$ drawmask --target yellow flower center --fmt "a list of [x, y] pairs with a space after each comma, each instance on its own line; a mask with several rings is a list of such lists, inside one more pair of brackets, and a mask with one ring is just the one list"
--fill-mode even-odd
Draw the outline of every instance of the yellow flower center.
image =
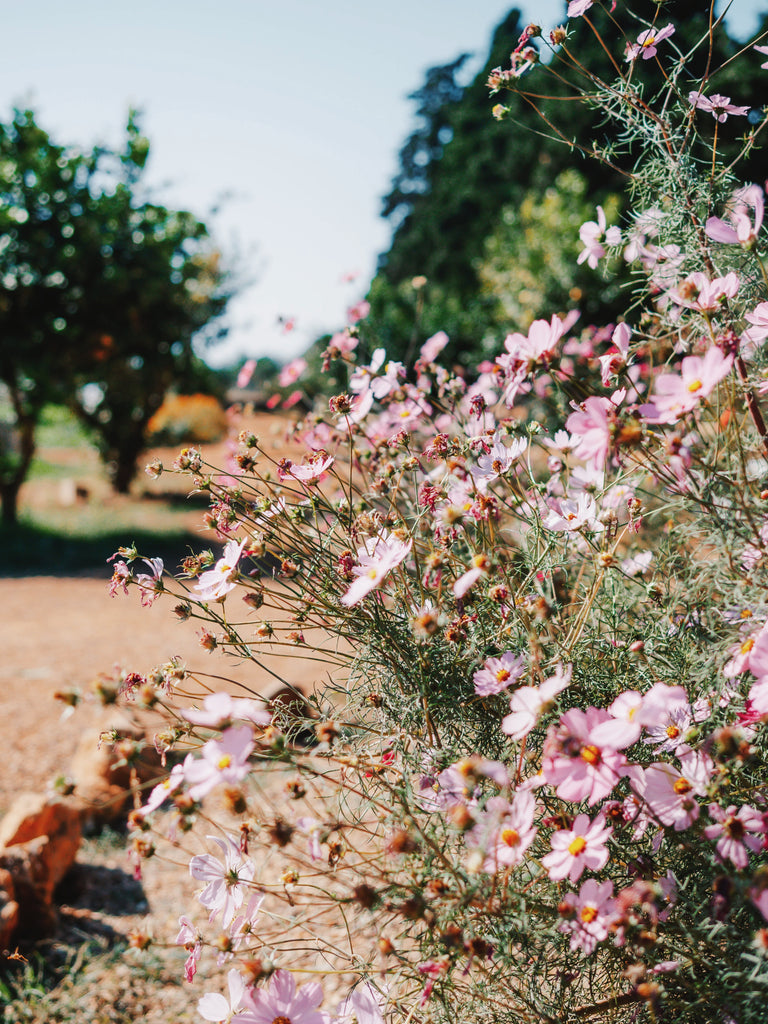
[[496, 674], [496, 678], [497, 682], [502, 683], [507, 681], [510, 677], [511, 673], [507, 670], [502, 668]]
[[742, 645], [740, 649], [740, 653], [744, 655], [748, 654], [754, 646], [755, 642], [755, 638], [748, 638]]
[[217, 764], [218, 770], [223, 770], [231, 766], [231, 756], [225, 753], [219, 760]]
[[378, 572], [377, 568], [373, 567], [368, 570], [366, 575], [373, 580], [377, 578]]
[[514, 847], [520, 844], [520, 837], [518, 831], [512, 828], [507, 828], [501, 831], [501, 839], [503, 843], [509, 847]]
[[667, 727], [666, 732], [667, 736], [671, 739], [677, 738], [680, 734], [680, 730], [676, 725], [671, 725]]
[[696, 379], [688, 384], [687, 388], [690, 393], [694, 393], [698, 391], [702, 388], [702, 380]]
[[588, 745], [581, 748], [580, 755], [588, 764], [593, 765], [599, 764], [601, 760], [601, 756], [599, 748], [593, 745]]
[[674, 792], [680, 795], [686, 794], [692, 790], [692, 786], [690, 782], [684, 778], [680, 777], [673, 785]]
[[585, 906], [582, 910], [580, 915], [581, 919], [584, 923], [591, 923], [597, 918], [598, 912], [596, 908], [591, 906]]
[[568, 847], [568, 853], [575, 857], [580, 854], [586, 849], [587, 843], [583, 836], [576, 836], [571, 842]]

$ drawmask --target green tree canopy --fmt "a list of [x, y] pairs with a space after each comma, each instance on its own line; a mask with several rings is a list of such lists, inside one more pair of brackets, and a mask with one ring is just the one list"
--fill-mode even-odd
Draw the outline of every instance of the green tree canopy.
[[29, 111], [15, 111], [10, 122], [0, 126], [0, 380], [7, 390], [8, 416], [0, 440], [0, 492], [5, 520], [15, 518], [18, 492], [34, 453], [34, 427], [44, 403], [53, 400], [67, 403], [94, 429], [115, 487], [126, 490], [135, 471], [137, 457], [143, 446], [145, 426], [171, 384], [191, 382], [200, 364], [193, 347], [193, 337], [210, 344], [223, 333], [216, 323], [230, 296], [228, 279], [205, 225], [189, 212], [171, 210], [148, 199], [141, 185], [150, 146], [131, 113], [123, 146], [119, 151], [97, 147], [86, 153], [54, 143]]

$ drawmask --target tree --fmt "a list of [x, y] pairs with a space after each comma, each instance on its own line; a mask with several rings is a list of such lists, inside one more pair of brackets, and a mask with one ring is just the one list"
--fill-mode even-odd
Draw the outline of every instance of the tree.
[[189, 212], [171, 210], [146, 198], [141, 181], [150, 148], [132, 112], [122, 150], [94, 149], [87, 154], [54, 144], [30, 111], [15, 111], [12, 121], [0, 129], [0, 377], [8, 392], [8, 416], [0, 443], [0, 492], [5, 522], [16, 518], [18, 493], [34, 453], [34, 428], [45, 401], [64, 401], [93, 429], [115, 488], [125, 492], [134, 476], [146, 425], [170, 385], [193, 384], [202, 367], [192, 342], [208, 345], [224, 334], [216, 322], [224, 311], [231, 292], [219, 253], [213, 248], [206, 226]]
[[[575, 166], [586, 182], [586, 202], [593, 208], [625, 190], [626, 179], [640, 154], [630, 150], [608, 129], [595, 109], [575, 100], [573, 84], [540, 67], [521, 80], [521, 90], [530, 85], [530, 96], [512, 92], [490, 99], [486, 81], [494, 67], [506, 66], [525, 26], [519, 11], [513, 8], [495, 29], [484, 67], [467, 87], [446, 88], [446, 79], [463, 65], [464, 56], [443, 68], [428, 70], [423, 88], [416, 93], [418, 125], [400, 152], [401, 168], [383, 205], [383, 215], [393, 221], [392, 245], [382, 256], [369, 294], [371, 335], [397, 359], [438, 329], [445, 329], [452, 339], [446, 358], [470, 364], [483, 354], [483, 341], [498, 340], [499, 328], [525, 330], [529, 324], [510, 320], [502, 326], [497, 319], [498, 305], [484, 289], [477, 272], [487, 259], [487, 239], [499, 234], [499, 211], [520, 205], [526, 197], [533, 203], [542, 202], [561, 173]], [[717, 38], [711, 66], [723, 67], [712, 87], [738, 98], [736, 102], [761, 105], [763, 90], [758, 61], [745, 78], [744, 68], [727, 61], [739, 48], [724, 32]], [[593, 72], [609, 83], [616, 78], [616, 69], [584, 19], [570, 19], [568, 45]], [[672, 0], [664, 9], [677, 28], [674, 40], [683, 52], [707, 33], [709, 8], [696, 0]], [[633, 71], [633, 85], [646, 91], [658, 87], [650, 62], [638, 61]], [[721, 126], [720, 151], [737, 155], [741, 127]], [[659, 16], [656, 0], [641, 0], [633, 6], [649, 25]], [[537, 317], [563, 307], [569, 302], [567, 289], [547, 296], [550, 305], [536, 311]], [[590, 9], [590, 20], [604, 35], [611, 16], [599, 3]], [[601, 314], [607, 323], [622, 308], [615, 291], [611, 301], [600, 295]], [[761, 181], [760, 153], [756, 152], [744, 163], [745, 174]], [[500, 98], [510, 111], [503, 121], [493, 121], [490, 108]], [[611, 165], [583, 158], [596, 147], [611, 157]], [[701, 74], [708, 57], [705, 47], [691, 62], [694, 73]], [[513, 254], [517, 262], [529, 259], [522, 242]], [[645, 25], [636, 18], [626, 30], [636, 35]], [[428, 278], [417, 294], [411, 286], [412, 278]], [[439, 146], [425, 147], [418, 147], [421, 139], [441, 141]], [[598, 303], [593, 301], [589, 316], [594, 316]], [[413, 155], [419, 157], [415, 174]]]

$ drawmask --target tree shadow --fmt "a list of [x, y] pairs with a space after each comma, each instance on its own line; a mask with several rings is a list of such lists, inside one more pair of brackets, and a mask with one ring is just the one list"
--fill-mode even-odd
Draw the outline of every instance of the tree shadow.
[[122, 528], [118, 531], [87, 537], [74, 536], [63, 532], [19, 524], [12, 526], [0, 526], [0, 578], [15, 578], [41, 575], [59, 577], [75, 575], [96, 577], [107, 580], [109, 573], [107, 561], [121, 546], [134, 543], [139, 551], [162, 559], [172, 573], [187, 555], [200, 548], [200, 535], [192, 531], [183, 530], [167, 533]]

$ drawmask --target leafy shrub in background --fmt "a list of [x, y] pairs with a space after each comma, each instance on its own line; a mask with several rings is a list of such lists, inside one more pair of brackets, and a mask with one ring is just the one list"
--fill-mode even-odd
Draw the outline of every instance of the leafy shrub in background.
[[[226, 541], [223, 553], [188, 557], [175, 577], [132, 548], [114, 555], [113, 593], [136, 586], [145, 604], [171, 595], [179, 618], [198, 620], [202, 647], [278, 672], [288, 686], [315, 682], [314, 719], [243, 696], [242, 674], [225, 693], [219, 676], [192, 676], [178, 661], [123, 678], [123, 697], [167, 712], [155, 744], [181, 758], [132, 816], [136, 862], [155, 852], [162, 833], [188, 852], [207, 921], [185, 914], [179, 925], [190, 981], [202, 955], [229, 965], [229, 998], [210, 991], [197, 1004], [206, 1021], [320, 1023], [323, 987], [300, 972], [339, 974], [353, 988], [334, 1011], [336, 1021], [657, 1021], [759, 1024], [768, 998], [768, 601], [768, 434], [759, 401], [768, 390], [768, 304], [762, 186], [737, 180], [738, 162], [718, 160], [718, 135], [729, 118], [744, 125], [744, 152], [756, 146], [767, 119], [717, 91], [714, 19], [693, 53], [676, 51], [676, 27], [660, 14], [651, 25], [611, 11], [599, 41], [611, 58], [612, 78], [590, 73], [570, 45], [572, 21], [594, 27], [592, 0], [571, 0], [569, 26], [552, 31], [550, 70], [537, 70], [539, 27], [525, 29], [510, 65], [492, 72], [490, 86], [532, 95], [547, 87], [540, 74], [561, 74], [617, 127], [617, 139], [638, 157], [630, 179], [632, 215], [620, 231], [600, 209], [579, 227], [579, 263], [594, 267], [619, 253], [634, 268], [638, 288], [625, 323], [579, 328], [576, 308], [509, 335], [471, 383], [439, 364], [449, 338], [438, 332], [421, 345], [414, 366], [388, 361], [383, 349], [359, 363], [355, 330], [332, 337], [323, 362], [349, 370], [348, 387], [295, 429], [308, 451], [303, 461], [273, 460], [245, 430], [227, 478], [184, 449], [174, 466], [212, 496], [208, 520]], [[230, 815], [215, 823], [209, 817], [213, 792], [223, 794]], [[741, 62], [762, 61], [768, 46], [744, 50]], [[288, 674], [274, 655], [295, 655], [296, 671]]]
[[211, 442], [219, 440], [227, 431], [228, 421], [220, 402], [214, 396], [201, 394], [186, 395], [168, 394], [157, 412], [152, 416], [147, 425], [147, 442], [156, 445], [171, 445], [189, 443]]

